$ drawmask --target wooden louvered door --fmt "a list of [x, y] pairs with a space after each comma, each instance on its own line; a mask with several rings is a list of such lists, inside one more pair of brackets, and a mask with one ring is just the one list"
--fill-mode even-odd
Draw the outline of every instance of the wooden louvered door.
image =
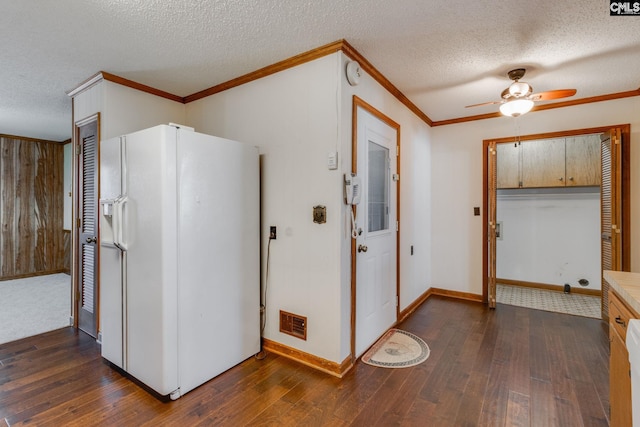
[[486, 200], [488, 207], [488, 235], [488, 270], [488, 302], [489, 308], [496, 308], [496, 228], [497, 216], [496, 212], [497, 186], [497, 147], [495, 142], [490, 142], [488, 146], [488, 184], [488, 200]]
[[78, 135], [79, 163], [78, 186], [79, 190], [78, 225], [78, 272], [76, 299], [78, 318], [78, 327], [93, 337], [97, 337], [97, 322], [98, 292], [97, 288], [98, 250], [98, 121], [93, 120], [85, 124], [81, 125], [77, 128]]
[[[601, 246], [602, 270], [622, 270], [622, 176], [622, 141], [620, 129], [614, 129], [601, 135], [602, 178], [601, 185]], [[609, 285], [603, 276], [602, 281], [602, 318], [608, 320], [608, 297]]]

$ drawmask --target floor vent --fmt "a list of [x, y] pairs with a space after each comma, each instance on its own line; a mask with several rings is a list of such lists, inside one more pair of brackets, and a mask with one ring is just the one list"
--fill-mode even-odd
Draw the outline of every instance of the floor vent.
[[307, 317], [297, 315], [280, 310], [280, 332], [288, 334], [301, 339], [306, 340], [307, 336]]

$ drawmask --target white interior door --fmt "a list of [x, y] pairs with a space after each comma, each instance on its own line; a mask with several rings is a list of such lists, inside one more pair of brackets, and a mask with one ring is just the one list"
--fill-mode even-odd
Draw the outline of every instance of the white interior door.
[[355, 349], [357, 358], [397, 321], [397, 183], [393, 176], [397, 173], [397, 130], [362, 108], [357, 108], [357, 174], [361, 177], [363, 188], [361, 202], [357, 205], [356, 218], [357, 229], [361, 230], [356, 240], [356, 342]]

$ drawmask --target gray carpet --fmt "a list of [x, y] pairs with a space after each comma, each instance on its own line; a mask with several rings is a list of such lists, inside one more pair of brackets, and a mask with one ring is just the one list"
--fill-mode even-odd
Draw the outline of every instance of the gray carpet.
[[2, 301], [2, 308], [0, 312], [0, 344], [61, 328], [69, 325], [71, 310], [71, 279], [69, 275], [60, 273], [51, 275], [4, 281], [0, 281], [0, 301]]

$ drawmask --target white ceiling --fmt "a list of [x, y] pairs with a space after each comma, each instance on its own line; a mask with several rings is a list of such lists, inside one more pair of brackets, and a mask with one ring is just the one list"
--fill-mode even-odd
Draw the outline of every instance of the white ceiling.
[[499, 99], [500, 92], [508, 86], [507, 70], [524, 66], [528, 71], [524, 79], [538, 92], [555, 89], [577, 88], [575, 99], [639, 89], [640, 85], [640, 16], [609, 17], [609, 1], [585, 0], [570, 3], [556, 0], [395, 0], [208, 0], [0, 0], [0, 133], [64, 141], [71, 136], [71, 101], [65, 93], [101, 70], [181, 96], [185, 96], [342, 38], [350, 43], [430, 118], [436, 121], [497, 111], [496, 105], [467, 109], [466, 105]]

